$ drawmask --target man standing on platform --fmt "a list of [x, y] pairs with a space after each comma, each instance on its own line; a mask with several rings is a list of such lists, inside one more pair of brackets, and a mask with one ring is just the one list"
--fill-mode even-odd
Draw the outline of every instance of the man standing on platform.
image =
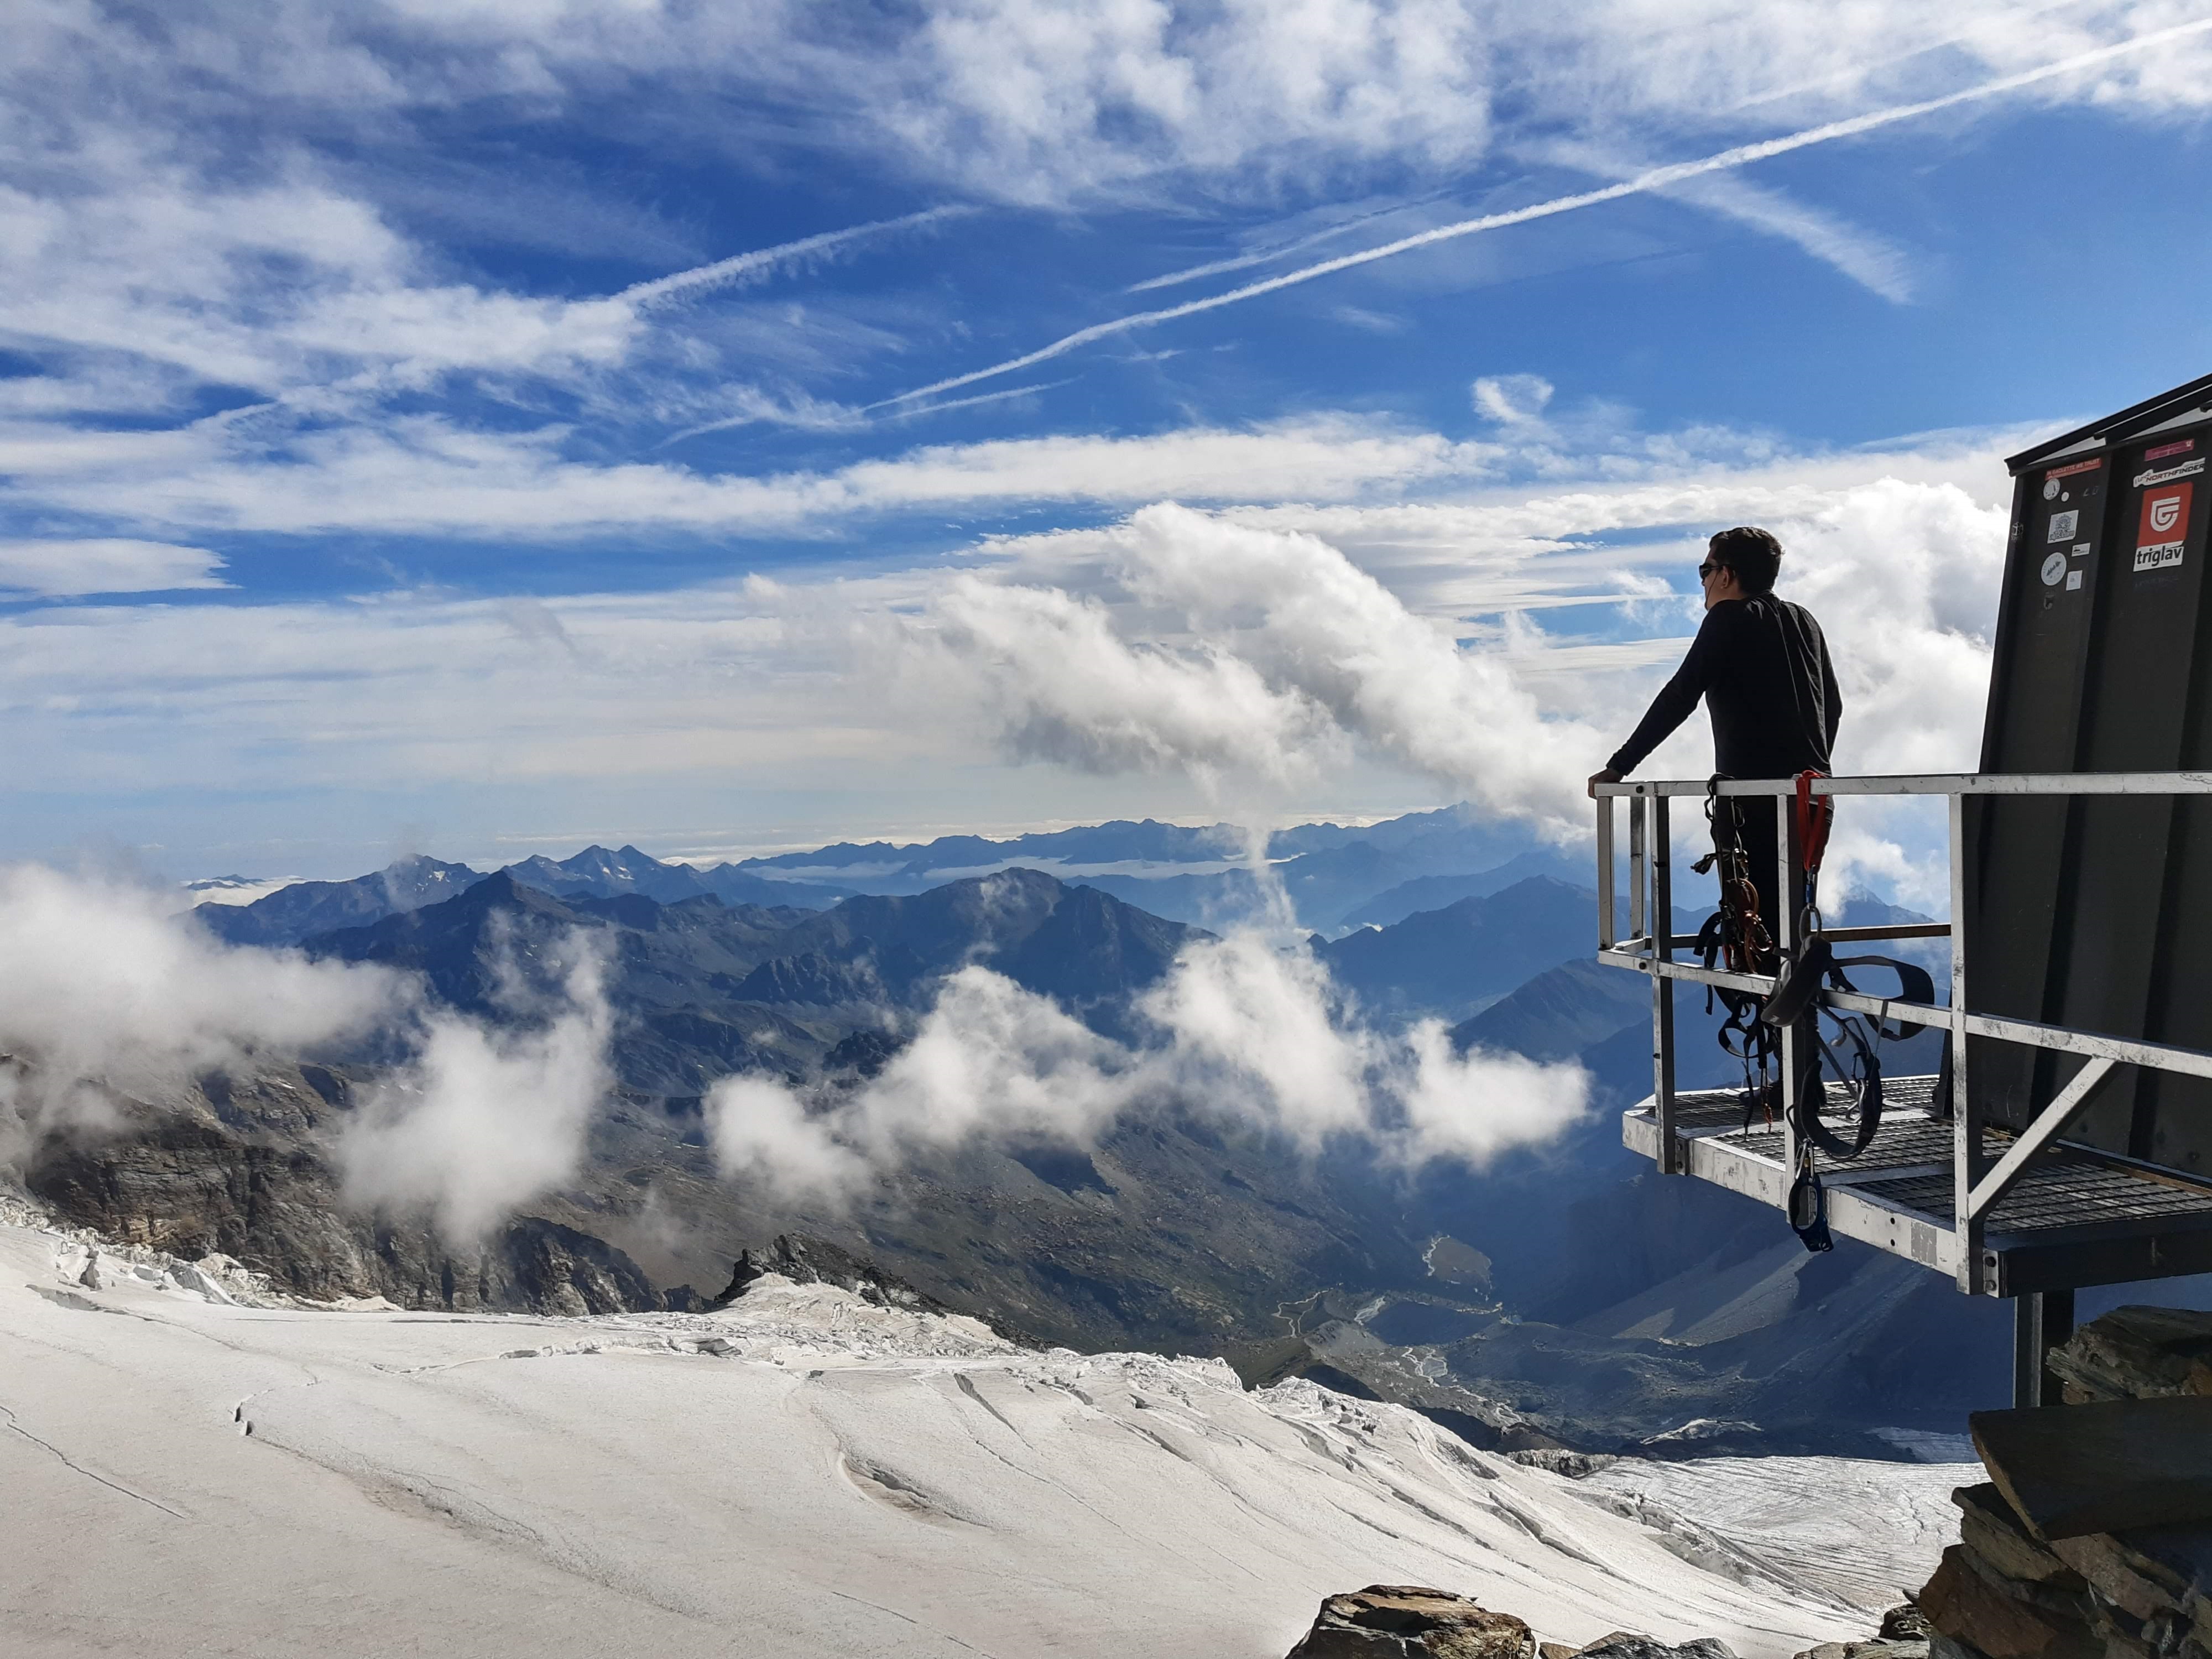
[[[1706, 558], [1698, 568], [1706, 614], [1690, 651], [1633, 732], [1589, 784], [1620, 781], [1680, 725], [1703, 698], [1714, 735], [1716, 774], [1736, 779], [1784, 779], [1809, 770], [1826, 774], [1843, 703], [1821, 629], [1808, 610], [1772, 593], [1784, 550], [1765, 529], [1736, 526], [1712, 536]], [[1771, 798], [1732, 798], [1736, 827], [1770, 938], [1778, 936], [1778, 805]], [[1793, 914], [1805, 901], [1798, 882], [1788, 896]], [[1725, 820], [1715, 825], [1717, 839], [1725, 834]]]

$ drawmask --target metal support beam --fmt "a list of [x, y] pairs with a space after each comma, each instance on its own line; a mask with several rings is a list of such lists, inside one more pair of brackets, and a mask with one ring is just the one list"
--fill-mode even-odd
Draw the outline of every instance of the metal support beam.
[[[1814, 796], [1894, 795], [2149, 795], [2212, 794], [2212, 772], [2179, 771], [2160, 773], [2081, 773], [2047, 775], [1902, 775], [1815, 778], [1810, 788]], [[1705, 796], [1711, 787], [1706, 781], [1640, 781], [1596, 787], [1600, 799], [1618, 796]], [[1793, 796], [1794, 779], [1725, 780], [1717, 785], [1719, 796]]]
[[1640, 939], [1646, 936], [1646, 822], [1649, 800], [1644, 797], [1633, 797], [1629, 802], [1629, 929], [1631, 937]]
[[2025, 1172], [2031, 1159], [2056, 1139], [2086, 1108], [2095, 1091], [2113, 1068], [2114, 1061], [2096, 1058], [2084, 1066], [1974, 1188], [1969, 1196], [1966, 1211], [1974, 1218], [1984, 1218]]
[[[1659, 1171], [1663, 1174], [1684, 1174], [1686, 1166], [1675, 1137], [1675, 1098], [1674, 981], [1662, 974], [1652, 975], [1654, 1109], [1659, 1133]], [[1650, 862], [1652, 951], [1656, 962], [1671, 962], [1673, 950], [1671, 886], [1670, 801], [1661, 796], [1652, 799]]]
[[1617, 941], [1614, 908], [1613, 837], [1615, 817], [1613, 799], [1603, 795], [1596, 803], [1596, 884], [1598, 911], [1598, 945], [1601, 951], [1609, 950]]
[[[1788, 800], [1778, 799], [1771, 805], [1777, 819], [1777, 916], [1771, 937], [1783, 961], [1794, 957], [1801, 915], [1797, 900], [1802, 848], [1795, 812]], [[1804, 1027], [1815, 1016], [1808, 1015], [1808, 1021], [1784, 1027], [1779, 1033], [1784, 1162], [1794, 1178], [1801, 1152], [1796, 1128], [1800, 1066], [1808, 1057], [1802, 1053], [1808, 1036]]]
[[[1958, 1245], [1958, 1288], [1972, 1295], [1986, 1291], [1982, 1260], [1984, 1236], [1982, 1219], [1972, 1207], [1972, 1194], [1980, 1172], [1982, 1114], [1970, 1085], [1967, 1036], [1954, 1026], [1953, 1064], [1954, 1232]], [[1950, 1006], [1954, 1015], [1963, 1016], [1967, 1009], [1967, 952], [1966, 925], [1968, 894], [1965, 796], [1954, 794], [1948, 800], [1948, 831], [1952, 919]]]
[[2065, 1343], [2073, 1332], [2074, 1291], [2066, 1289], [2025, 1292], [2014, 1297], [2014, 1328], [2013, 1405], [2017, 1407], [2059, 1403], [2059, 1384], [2048, 1369], [2049, 1352]]
[[[2031, 1022], [1970, 1013], [1960, 1015], [1949, 1007], [1824, 989], [1819, 997], [1822, 1006], [1984, 1036], [2026, 1046], [2200, 1077], [2212, 1077], [2212, 1053], [2118, 1038]], [[1760, 995], [1770, 994], [1775, 984], [1772, 976], [1735, 974], [1679, 961], [1659, 962], [1644, 951], [1629, 948], [1626, 944], [1599, 951], [1597, 958], [1607, 964], [1676, 979], [1730, 988]], [[1671, 943], [1679, 949], [1689, 942], [1678, 936]]]

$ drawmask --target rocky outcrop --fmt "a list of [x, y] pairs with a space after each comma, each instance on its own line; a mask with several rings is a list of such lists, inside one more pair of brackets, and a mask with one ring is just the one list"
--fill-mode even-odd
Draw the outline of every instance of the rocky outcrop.
[[447, 1241], [419, 1217], [367, 1215], [345, 1203], [327, 1151], [329, 1133], [348, 1109], [354, 1085], [336, 1066], [270, 1065], [245, 1078], [209, 1074], [161, 1102], [122, 1101], [126, 1132], [94, 1140], [49, 1144], [33, 1162], [24, 1184], [61, 1224], [85, 1228], [115, 1244], [156, 1250], [191, 1263], [211, 1256], [234, 1259], [289, 1294], [324, 1304], [380, 1296], [405, 1307], [574, 1315], [659, 1310], [665, 1300], [630, 1257], [591, 1234], [541, 1216], [515, 1216], [482, 1240]]
[[1647, 1635], [1626, 1632], [1612, 1632], [1578, 1650], [1563, 1650], [1559, 1644], [1543, 1644], [1549, 1652], [1547, 1659], [1735, 1659], [1732, 1650], [1715, 1638], [1698, 1638], [1671, 1646]]
[[2144, 1306], [2122, 1307], [2082, 1328], [2063, 1347], [2051, 1353], [2048, 1368], [2061, 1379], [2065, 1403], [2190, 1395], [2212, 1395], [2212, 1313]]
[[[1471, 1599], [1431, 1588], [1371, 1584], [1360, 1591], [1327, 1597], [1309, 1632], [1286, 1659], [1536, 1659], [1536, 1644], [1528, 1626], [1511, 1615], [1486, 1609]], [[1624, 1656], [1620, 1659], [1644, 1659], [1644, 1656]]]
[[[950, 1316], [965, 1312], [940, 1301], [867, 1259], [827, 1241], [809, 1236], [787, 1233], [776, 1236], [764, 1249], [744, 1249], [734, 1264], [730, 1282], [719, 1294], [702, 1304], [703, 1311], [719, 1311], [739, 1299], [762, 1278], [773, 1274], [798, 1284], [823, 1284], [846, 1290], [876, 1305]], [[1034, 1340], [996, 1320], [982, 1320], [1000, 1338], [1028, 1347], [1039, 1346]]]
[[1925, 1616], [1918, 1608], [1909, 1603], [1893, 1607], [1885, 1615], [1875, 1638], [1856, 1642], [1820, 1644], [1796, 1656], [1796, 1659], [1929, 1659], [1931, 1630]]
[[1993, 1479], [1954, 1494], [1962, 1513], [1961, 1534], [1917, 1600], [1932, 1628], [1932, 1659], [2212, 1659], [2212, 1314], [2130, 1306], [2087, 1325], [2051, 1360], [2069, 1405], [1978, 1414], [1972, 1420], [1977, 1447]]
[[[1517, 1616], [1486, 1608], [1471, 1598], [1431, 1588], [1372, 1584], [1361, 1590], [1326, 1598], [1310, 1630], [1285, 1659], [1736, 1659], [1732, 1650], [1717, 1638], [1698, 1638], [1674, 1646], [1646, 1634], [1613, 1631], [1582, 1647], [1538, 1640]], [[1854, 1644], [1848, 1659], [1891, 1659], [1888, 1643]], [[1815, 1650], [1821, 1659], [1846, 1659], [1842, 1645]], [[1924, 1642], [1915, 1653], [1897, 1653], [1893, 1659], [1926, 1659]]]

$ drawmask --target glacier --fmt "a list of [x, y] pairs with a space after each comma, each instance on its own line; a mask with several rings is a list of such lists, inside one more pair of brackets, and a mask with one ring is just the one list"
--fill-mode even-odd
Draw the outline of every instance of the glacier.
[[1322, 1595], [1375, 1582], [1432, 1583], [1524, 1618], [1544, 1638], [1582, 1644], [1613, 1628], [1723, 1638], [1748, 1659], [1778, 1659], [1820, 1641], [1859, 1638], [1949, 1542], [1943, 1498], [1972, 1468], [1816, 1458], [1617, 1463], [1580, 1482], [1474, 1449], [1416, 1413], [1294, 1381], [1248, 1394], [1222, 1361], [1015, 1347], [977, 1322], [882, 1306], [842, 1290], [767, 1278], [725, 1312], [558, 1318], [306, 1307], [220, 1262], [185, 1264], [50, 1228], [19, 1211], [0, 1230], [0, 1463], [15, 1523], [0, 1551], [0, 1613], [15, 1654], [769, 1653], [798, 1656], [1145, 1656], [1276, 1659], [1299, 1638]]

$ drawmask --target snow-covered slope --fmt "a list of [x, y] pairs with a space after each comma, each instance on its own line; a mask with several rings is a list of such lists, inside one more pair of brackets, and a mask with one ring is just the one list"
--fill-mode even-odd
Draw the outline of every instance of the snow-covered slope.
[[[1434, 1583], [1522, 1615], [1547, 1638], [1583, 1643], [1613, 1627], [1724, 1638], [1747, 1656], [1778, 1655], [1868, 1630], [1812, 1551], [1759, 1547], [1741, 1528], [1763, 1474], [1627, 1467], [1589, 1486], [1476, 1451], [1409, 1411], [1349, 1400], [1300, 1381], [1248, 1395], [1219, 1362], [1014, 1350], [977, 1323], [882, 1308], [837, 1290], [766, 1280], [729, 1313], [565, 1320], [253, 1306], [241, 1276], [209, 1273], [187, 1290], [147, 1257], [135, 1268], [35, 1225], [0, 1225], [0, 1463], [15, 1523], [0, 1557], [0, 1619], [14, 1653], [865, 1655], [1275, 1656], [1293, 1644], [1322, 1595], [1376, 1581]], [[1828, 1515], [1851, 1510], [1856, 1546], [1915, 1583], [1934, 1562], [1923, 1499], [1960, 1477], [1922, 1465], [1835, 1465]], [[1795, 1481], [1818, 1492], [1820, 1460], [1793, 1460]]]

